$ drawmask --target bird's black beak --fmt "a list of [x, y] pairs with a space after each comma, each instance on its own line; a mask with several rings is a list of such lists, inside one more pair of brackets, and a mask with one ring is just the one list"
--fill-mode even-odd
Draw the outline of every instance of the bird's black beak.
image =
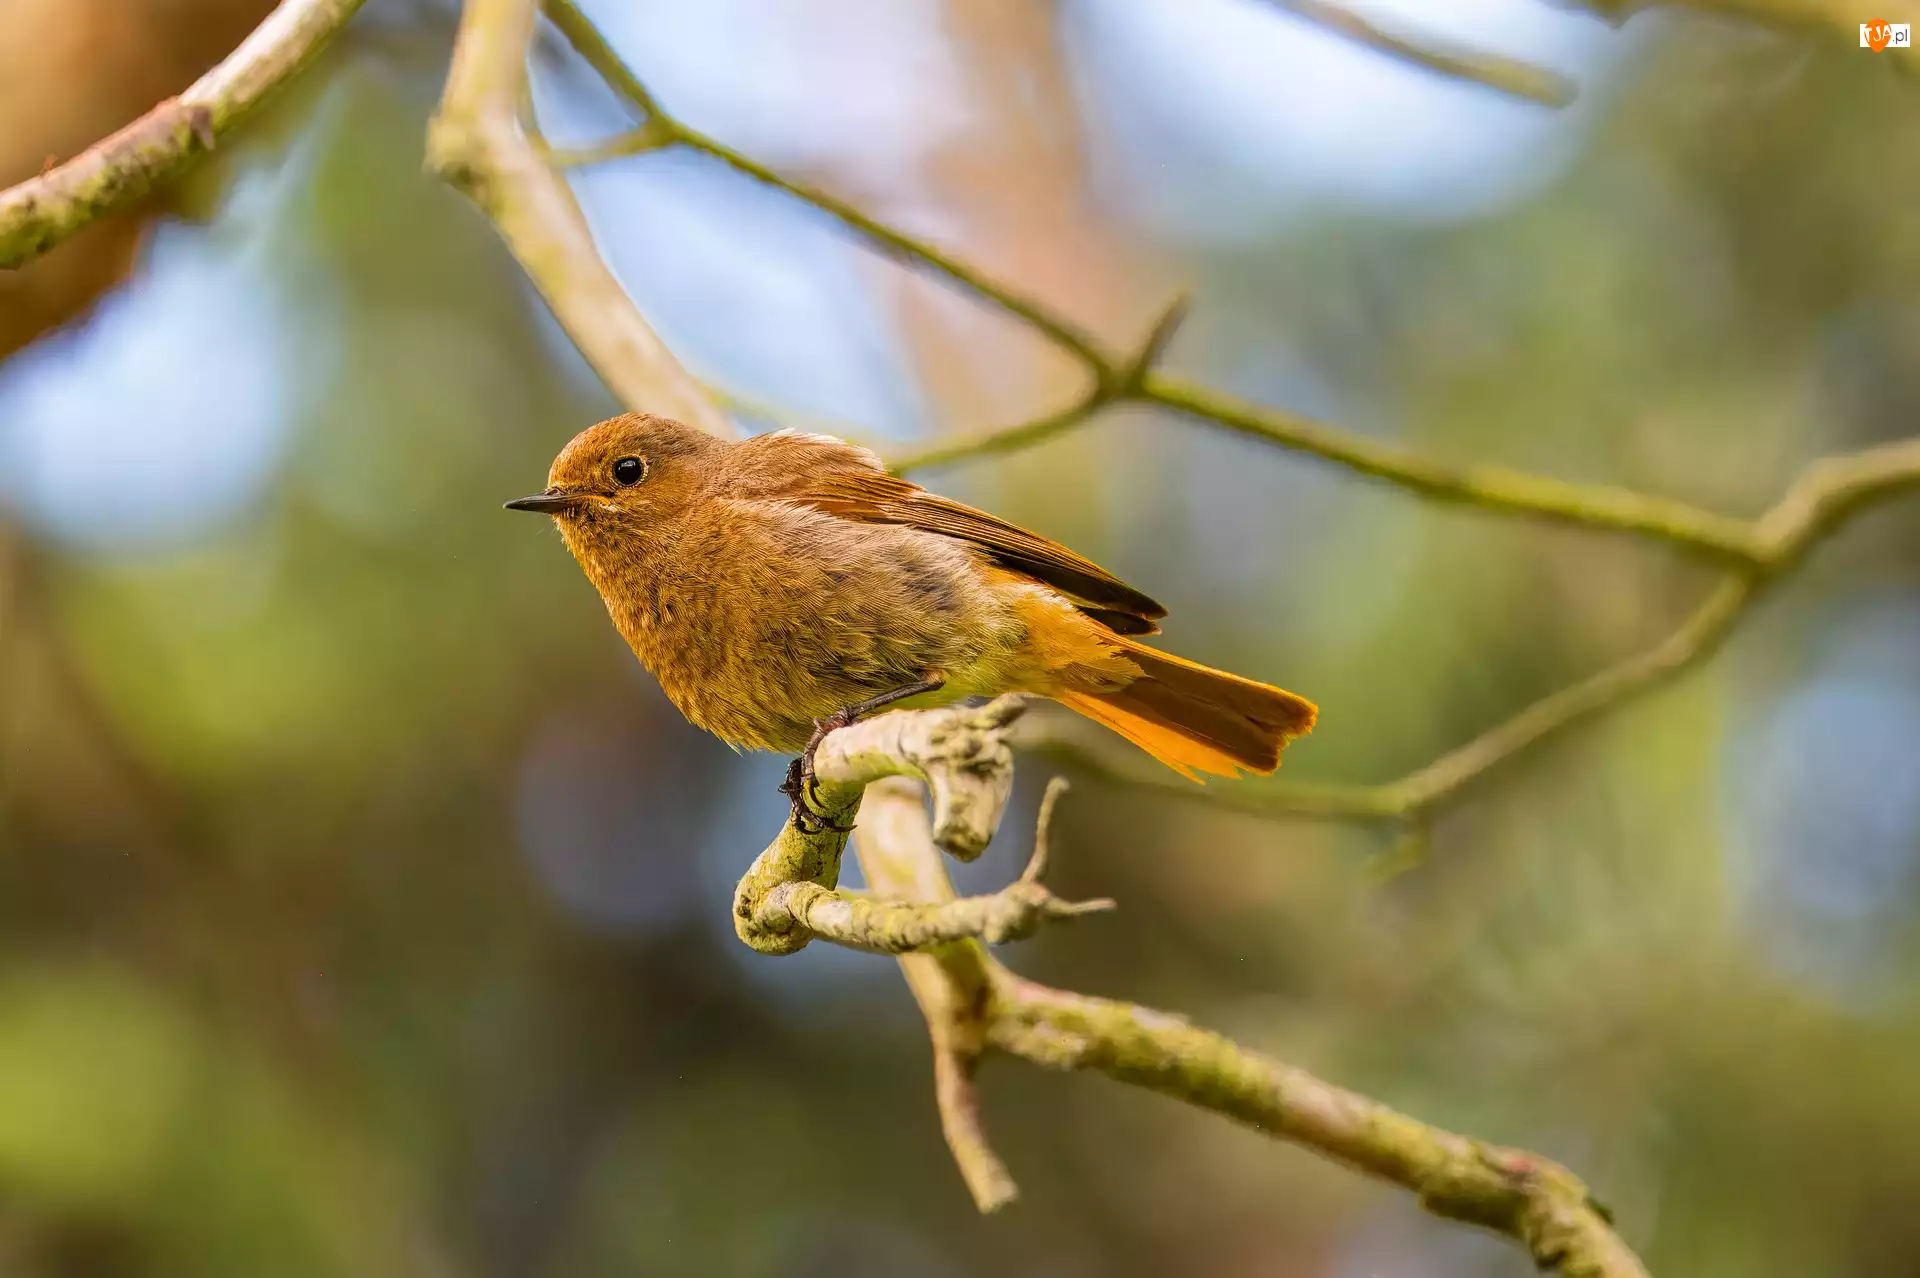
[[542, 493], [510, 501], [504, 504], [506, 509], [554, 515], [566, 512], [581, 500], [579, 495], [562, 492], [552, 487]]

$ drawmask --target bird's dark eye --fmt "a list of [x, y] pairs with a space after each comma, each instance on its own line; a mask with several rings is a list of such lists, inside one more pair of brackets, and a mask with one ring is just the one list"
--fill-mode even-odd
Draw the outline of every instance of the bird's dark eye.
[[647, 463], [639, 457], [622, 457], [613, 464], [612, 471], [615, 481], [622, 486], [632, 486], [640, 482], [646, 475]]

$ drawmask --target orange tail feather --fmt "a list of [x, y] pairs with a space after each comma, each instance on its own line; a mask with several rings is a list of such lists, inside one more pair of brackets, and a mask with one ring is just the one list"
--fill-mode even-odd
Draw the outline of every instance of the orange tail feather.
[[1318, 712], [1314, 704], [1285, 690], [1213, 669], [1125, 639], [1119, 640], [1127, 655], [1141, 670], [1141, 676], [1123, 688], [1108, 692], [1056, 692], [1053, 698], [1084, 716], [1111, 729], [1189, 779], [1200, 782], [1199, 772], [1233, 778], [1242, 768], [1263, 775], [1276, 771], [1286, 743], [1312, 730]]

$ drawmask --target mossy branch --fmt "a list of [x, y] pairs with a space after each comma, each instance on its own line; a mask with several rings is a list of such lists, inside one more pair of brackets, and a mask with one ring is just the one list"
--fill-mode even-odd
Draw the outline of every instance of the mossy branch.
[[198, 157], [213, 150], [262, 100], [308, 66], [365, 0], [284, 0], [234, 52], [177, 97], [167, 100], [68, 161], [0, 193], [0, 268], [15, 269], [52, 249], [102, 217], [132, 205], [157, 186], [183, 173]]
[[[928, 1024], [934, 1050], [935, 1095], [949, 1147], [980, 1210], [993, 1211], [1016, 1198], [1018, 1186], [987, 1140], [972, 1079], [981, 1061], [996, 1052], [1056, 1070], [1092, 1070], [1214, 1112], [1408, 1190], [1433, 1214], [1502, 1232], [1524, 1246], [1541, 1268], [1573, 1278], [1645, 1278], [1645, 1271], [1576, 1176], [1553, 1161], [1438, 1129], [1171, 1015], [1133, 1004], [1054, 989], [1018, 977], [994, 959], [982, 941], [1002, 939], [980, 923], [1008, 895], [958, 899], [943, 867], [942, 841], [976, 855], [1003, 814], [1013, 778], [1009, 740], [1023, 708], [1010, 697], [980, 709], [897, 712], [829, 735], [816, 757], [823, 788], [841, 821], [857, 813], [856, 846], [872, 896], [855, 897], [832, 890], [847, 835], [802, 833], [791, 821], [748, 873], [735, 896], [741, 937], [763, 952], [789, 953], [814, 935], [857, 949], [895, 951]], [[1013, 889], [1035, 889], [1049, 854], [1052, 811], [1063, 787], [1056, 781], [1043, 801], [1033, 862]], [[921, 779], [931, 787], [934, 813], [930, 821]], [[869, 926], [853, 921], [860, 908], [872, 912]]]
[[1009, 696], [980, 707], [881, 716], [831, 734], [815, 754], [818, 794], [829, 819], [829, 827], [815, 832], [790, 821], [742, 879], [735, 893], [735, 927], [743, 942], [766, 954], [792, 953], [816, 937], [851, 948], [889, 954], [923, 951], [972, 937], [995, 944], [1029, 935], [1043, 923], [1111, 908], [1111, 901], [1068, 903], [1054, 896], [1041, 881], [1046, 859], [1044, 838], [1037, 844], [1033, 861], [1019, 880], [997, 893], [934, 904], [909, 904], [837, 889], [837, 879], [847, 835], [830, 828], [851, 823], [867, 785], [888, 777], [908, 777], [925, 783], [933, 794], [940, 845], [964, 860], [979, 855], [997, 827], [1011, 784], [1013, 760], [1004, 732], [1027, 709], [1023, 698]]
[[1646, 1270], [1609, 1224], [1608, 1215], [1574, 1174], [1549, 1159], [1439, 1129], [1378, 1102], [1246, 1049], [1222, 1035], [1134, 1004], [1062, 991], [1021, 979], [994, 963], [983, 1017], [989, 1047], [1055, 1070], [1091, 1070], [1215, 1112], [1261, 1132], [1299, 1145], [1414, 1193], [1423, 1209], [1441, 1217], [1498, 1231], [1524, 1246], [1541, 1270], [1575, 1278], [1644, 1278]]

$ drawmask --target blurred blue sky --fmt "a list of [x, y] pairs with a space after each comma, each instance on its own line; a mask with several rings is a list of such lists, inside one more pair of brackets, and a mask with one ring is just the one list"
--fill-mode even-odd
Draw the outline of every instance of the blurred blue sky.
[[1780, 971], [1808, 984], [1826, 997], [1866, 1012], [1887, 997], [1904, 998], [1897, 941], [1912, 926], [1909, 912], [1920, 841], [1920, 704], [1920, 611], [1908, 597], [1868, 598], [1839, 609], [1815, 645], [1806, 678], [1790, 686], [1735, 736], [1726, 767], [1728, 806], [1745, 847], [1743, 912], [1753, 943]]
[[1457, 0], [1435, 5], [1403, 0], [1349, 6], [1390, 28], [1526, 59], [1573, 75], [1582, 92], [1574, 108], [1553, 111], [1409, 67], [1254, 0], [1160, 0], [1127, 4], [1072, 0], [1067, 7], [1074, 65], [1091, 120], [1104, 124], [1104, 149], [1095, 156], [1115, 203], [1169, 239], [1197, 241], [1258, 240], [1288, 216], [1334, 204], [1410, 219], [1445, 219], [1485, 212], [1543, 186], [1571, 154], [1605, 89], [1605, 72], [1630, 38], [1590, 17], [1529, 0]]
[[135, 283], [106, 297], [87, 322], [41, 341], [0, 366], [0, 496], [41, 529], [73, 543], [128, 550], [173, 545], [219, 525], [270, 481], [292, 422], [286, 316], [274, 289], [268, 240], [275, 201], [252, 174], [215, 226], [202, 228], [162, 225], [148, 245], [145, 270]]

